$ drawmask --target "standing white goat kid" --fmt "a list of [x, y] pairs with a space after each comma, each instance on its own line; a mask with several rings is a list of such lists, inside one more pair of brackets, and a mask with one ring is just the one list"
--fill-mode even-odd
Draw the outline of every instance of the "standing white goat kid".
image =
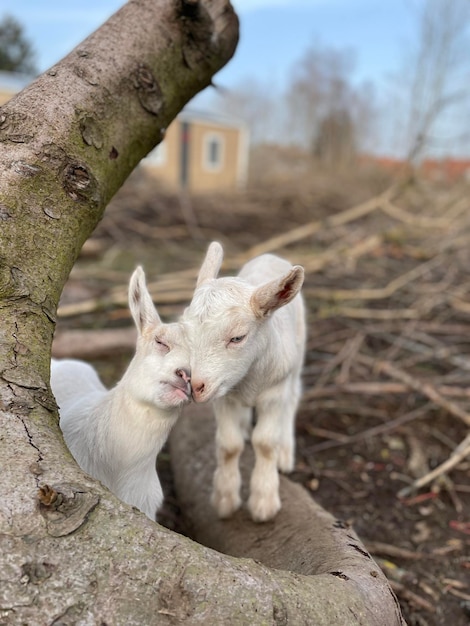
[[214, 478], [212, 501], [220, 518], [229, 517], [241, 504], [239, 458], [251, 429], [252, 409], [256, 409], [256, 423], [251, 437], [256, 459], [251, 477], [248, 507], [254, 521], [265, 521], [274, 517], [280, 508], [278, 467], [283, 472], [293, 471], [295, 449], [294, 422], [301, 391], [300, 375], [303, 362], [306, 336], [304, 305], [299, 293], [304, 279], [304, 269], [271, 254], [261, 255], [246, 264], [237, 277], [217, 278], [223, 256], [222, 246], [214, 241], [210, 246], [200, 270], [193, 299], [182, 318], [190, 346], [193, 398], [197, 403], [213, 400], [217, 425], [216, 443], [217, 467]]
[[156, 458], [179, 415], [183, 404], [190, 400], [189, 355], [180, 323], [162, 324], [146, 286], [143, 270], [139, 266], [132, 275], [129, 286], [129, 306], [138, 331], [136, 352], [121, 380], [109, 391], [104, 387], [93, 367], [83, 361], [73, 360], [51, 360], [51, 387], [59, 406], [60, 424], [67, 446], [82, 469], [105, 484], [112, 492], [125, 502], [135, 506], [153, 520], [163, 500], [162, 490], [156, 470]]

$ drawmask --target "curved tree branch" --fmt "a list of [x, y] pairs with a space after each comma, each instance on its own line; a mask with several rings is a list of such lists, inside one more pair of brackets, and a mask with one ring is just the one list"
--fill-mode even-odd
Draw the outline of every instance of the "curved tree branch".
[[[385, 577], [348, 524], [335, 518], [314, 502], [308, 493], [300, 486], [281, 476], [280, 488], [282, 509], [275, 519], [265, 524], [255, 524], [246, 510], [239, 510], [230, 520], [219, 520], [209, 502], [215, 463], [215, 428], [210, 406], [193, 406], [179, 421], [170, 436], [173, 474], [179, 502], [192, 538], [223, 553], [238, 557], [250, 557], [272, 569], [273, 575], [295, 591], [297, 614], [289, 602], [283, 598], [283, 608], [290, 624], [302, 623], [329, 626], [333, 624], [379, 626], [399, 626], [404, 624], [398, 602]], [[244, 453], [242, 467], [245, 502], [253, 460], [252, 449], [248, 447]], [[295, 621], [303, 615], [303, 621]]]

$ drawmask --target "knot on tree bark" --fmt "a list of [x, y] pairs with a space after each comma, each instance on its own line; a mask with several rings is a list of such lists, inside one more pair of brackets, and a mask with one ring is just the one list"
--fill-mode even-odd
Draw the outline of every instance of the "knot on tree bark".
[[0, 141], [8, 141], [14, 143], [29, 143], [33, 137], [33, 133], [25, 132], [25, 124], [28, 120], [27, 115], [21, 112], [9, 111], [8, 108], [8, 104], [2, 108], [2, 112], [0, 114]]
[[85, 165], [78, 163], [69, 163], [66, 167], [63, 174], [63, 188], [69, 197], [76, 201], [89, 202], [98, 202], [98, 188], [97, 183], [92, 174], [88, 170]]
[[137, 91], [138, 98], [143, 108], [148, 112], [154, 115], [158, 115], [162, 112], [164, 105], [164, 100], [163, 93], [158, 82], [154, 76], [150, 67], [144, 64], [139, 64], [134, 74], [134, 86]]
[[218, 36], [218, 30], [216, 22], [219, 18], [224, 20], [225, 28], [230, 29], [232, 28], [237, 31], [237, 36], [229, 38], [235, 45], [238, 41], [238, 19], [230, 4], [225, 6], [223, 16], [217, 16], [213, 18], [206, 6], [198, 0], [179, 0], [180, 4], [178, 11], [181, 23], [183, 35], [183, 56], [186, 66], [191, 69], [204, 67], [212, 56], [227, 53], [220, 46], [228, 40]]
[[89, 513], [96, 507], [100, 500], [98, 495], [85, 490], [78, 485], [67, 483], [62, 483], [54, 486], [44, 485], [38, 490], [39, 509], [41, 514], [46, 520], [48, 534], [55, 537], [59, 537], [71, 534], [83, 525], [87, 520]]

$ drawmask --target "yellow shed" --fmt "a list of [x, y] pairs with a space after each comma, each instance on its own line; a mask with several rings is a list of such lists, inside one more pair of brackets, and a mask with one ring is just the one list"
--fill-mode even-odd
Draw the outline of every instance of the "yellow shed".
[[229, 191], [243, 188], [246, 184], [248, 168], [249, 136], [247, 127], [241, 122], [223, 116], [189, 111], [183, 111], [170, 125], [162, 142], [141, 162], [147, 168], [166, 186], [174, 191], [185, 190], [193, 193], [224, 190]]

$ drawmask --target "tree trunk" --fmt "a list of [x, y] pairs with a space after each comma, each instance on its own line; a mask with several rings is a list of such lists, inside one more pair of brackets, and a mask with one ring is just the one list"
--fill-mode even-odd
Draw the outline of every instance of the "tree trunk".
[[[81, 246], [98, 222], [107, 203], [137, 163], [159, 140], [176, 113], [196, 92], [210, 83], [211, 77], [234, 54], [239, 26], [228, 0], [132, 0], [94, 34], [0, 110], [0, 447], [2, 496], [0, 506], [0, 624], [106, 624], [111, 625], [192, 624], [323, 624], [325, 589], [335, 593], [338, 576], [326, 573], [327, 586], [318, 588], [313, 577], [270, 569], [258, 562], [226, 556], [166, 530], [123, 503], [78, 468], [65, 447], [57, 423], [57, 410], [48, 385], [51, 342], [59, 294]], [[347, 617], [341, 608], [335, 624], [373, 624], [367, 611], [362, 619], [363, 600], [360, 592], [353, 594]]]

